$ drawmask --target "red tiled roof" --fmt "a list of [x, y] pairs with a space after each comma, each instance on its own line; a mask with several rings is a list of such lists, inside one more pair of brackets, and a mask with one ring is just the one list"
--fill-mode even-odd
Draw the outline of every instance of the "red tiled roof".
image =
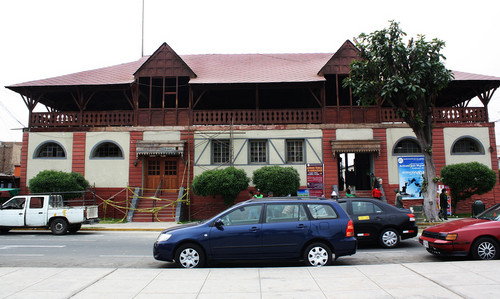
[[[195, 55], [179, 55], [198, 76], [190, 80], [190, 84], [255, 83], [306, 82], [323, 81], [326, 79], [317, 74], [333, 55], [332, 53], [324, 53], [320, 54], [217, 54]], [[113, 66], [45, 79], [16, 84], [7, 87], [60, 86], [91, 85], [108, 85], [129, 84], [134, 82], [134, 74], [149, 57], [144, 57], [136, 61]], [[456, 80], [500, 80], [500, 77], [489, 76], [453, 71]]]
[[495, 81], [500, 80], [500, 77], [490, 76], [486, 75], [482, 75], [457, 71], [453, 71], [454, 76], [455, 76], [454, 80], [463, 81], [486, 81], [491, 80]]

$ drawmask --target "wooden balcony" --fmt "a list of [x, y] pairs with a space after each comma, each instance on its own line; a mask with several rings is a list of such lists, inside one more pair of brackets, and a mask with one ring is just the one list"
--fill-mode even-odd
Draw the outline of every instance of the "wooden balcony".
[[[32, 113], [29, 126], [37, 129], [62, 128], [98, 127], [111, 126], [163, 126], [186, 125], [190, 123], [194, 125], [225, 125], [230, 124], [241, 125], [274, 124], [306, 124], [337, 123], [341, 124], [360, 123], [403, 122], [390, 108], [368, 107], [326, 107], [322, 109], [281, 109], [247, 110], [242, 109], [228, 110], [195, 110], [190, 113], [189, 109], [171, 109], [163, 111], [104, 111], [60, 112]], [[488, 122], [487, 108], [477, 107], [472, 108], [434, 108], [433, 115], [435, 122], [462, 123]]]
[[30, 128], [52, 128], [75, 127], [92, 127], [115, 126], [134, 126], [134, 111], [124, 110], [126, 111], [85, 111], [81, 113], [79, 112], [49, 112], [43, 113], [33, 112], [31, 115], [30, 124]]

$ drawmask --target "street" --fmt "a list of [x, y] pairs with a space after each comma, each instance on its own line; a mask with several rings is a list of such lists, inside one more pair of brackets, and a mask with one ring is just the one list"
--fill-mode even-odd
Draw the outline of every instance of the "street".
[[[171, 263], [156, 261], [152, 255], [152, 246], [159, 232], [151, 231], [83, 231], [63, 236], [54, 236], [49, 231], [39, 230], [15, 230], [0, 236], [0, 266], [5, 267], [64, 267], [97, 268], [111, 267], [116, 268], [170, 268], [175, 266]], [[395, 249], [383, 249], [375, 245], [360, 245], [356, 254], [339, 258], [333, 265], [364, 265], [410, 263], [431, 262], [440, 262], [445, 260], [432, 256], [418, 243], [417, 237], [409, 240], [402, 241], [400, 247]], [[229, 263], [217, 263], [210, 267], [256, 267], [256, 262], [233, 262]], [[259, 266], [296, 266], [301, 264], [297, 262], [278, 262], [271, 264], [267, 263], [257, 264]]]

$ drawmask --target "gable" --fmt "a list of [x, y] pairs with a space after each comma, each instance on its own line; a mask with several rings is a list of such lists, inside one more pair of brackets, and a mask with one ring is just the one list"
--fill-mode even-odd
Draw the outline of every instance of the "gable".
[[331, 58], [322, 68], [318, 73], [319, 75], [340, 74], [350, 74], [350, 68], [349, 66], [352, 60], [359, 59], [358, 53], [359, 51], [352, 43], [351, 41], [347, 40]]
[[189, 67], [172, 48], [165, 43], [164, 42], [134, 74], [135, 77], [167, 77], [184, 76], [192, 78], [196, 78], [196, 74]]

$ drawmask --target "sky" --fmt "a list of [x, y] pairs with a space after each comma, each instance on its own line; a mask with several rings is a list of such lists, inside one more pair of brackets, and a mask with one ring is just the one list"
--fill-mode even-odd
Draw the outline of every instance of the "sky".
[[[445, 65], [453, 70], [500, 77], [500, 23], [499, 19], [500, 1], [490, 0], [465, 1], [461, 0], [380, 1], [370, 0], [345, 1], [329, 0], [209, 0], [144, 0], [144, 24], [142, 16], [143, 0], [10, 0], [0, 2], [0, 141], [22, 141], [22, 128], [27, 126], [28, 111], [20, 95], [3, 87], [9, 85], [139, 60], [142, 55], [150, 55], [165, 41], [179, 54], [295, 53], [333, 53], [348, 39], [388, 27], [390, 20], [396, 20], [410, 38], [422, 34], [428, 39], [438, 38], [447, 42], [443, 53], [447, 58]], [[488, 108], [490, 120], [500, 124], [500, 90], [497, 90]], [[496, 127], [498, 144], [500, 144], [500, 128]], [[42, 105], [34, 111], [46, 111]], [[478, 100], [472, 106], [481, 106]]]

